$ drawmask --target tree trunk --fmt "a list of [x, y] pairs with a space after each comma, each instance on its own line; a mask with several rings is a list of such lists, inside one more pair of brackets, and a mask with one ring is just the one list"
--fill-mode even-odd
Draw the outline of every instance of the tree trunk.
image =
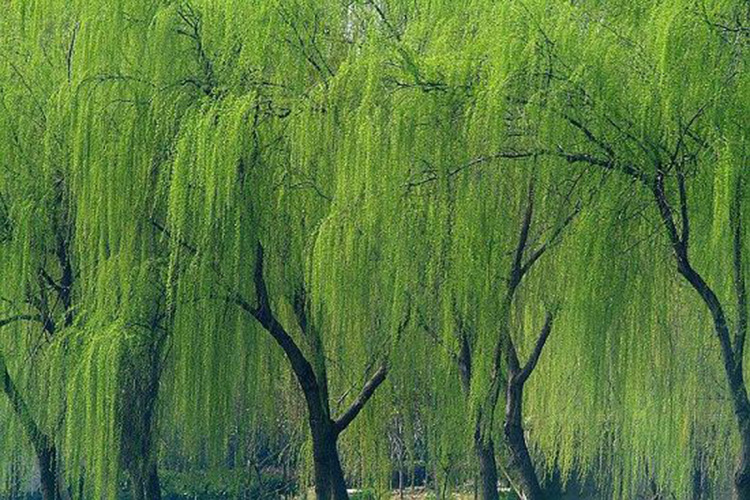
[[42, 493], [44, 500], [58, 500], [60, 496], [60, 489], [58, 483], [56, 449], [51, 439], [39, 427], [25, 401], [19, 392], [8, 371], [4, 359], [0, 353], [0, 383], [12, 407], [35, 451], [40, 474]]
[[157, 465], [154, 463], [144, 469], [137, 467], [129, 470], [131, 496], [133, 500], [161, 500], [161, 491], [159, 477], [157, 471]]
[[149, 500], [161, 500], [161, 487], [158, 472], [157, 464], [153, 463], [149, 471], [148, 477], [146, 481], [145, 491], [146, 493], [146, 498]]
[[346, 484], [337, 449], [337, 437], [332, 420], [320, 421], [311, 417], [320, 410], [313, 410], [310, 414], [312, 436], [316, 500], [349, 500]]
[[[120, 403], [121, 419], [120, 452], [123, 469], [128, 473], [133, 500], [161, 500], [160, 484], [158, 476], [157, 452], [155, 444], [157, 439], [156, 410], [161, 373], [161, 353], [165, 335], [159, 335], [150, 339], [151, 343], [145, 346], [143, 351], [136, 349], [129, 351], [126, 359], [128, 364], [124, 367], [122, 391]], [[151, 369], [144, 371], [136, 364], [140, 360], [144, 360]]]
[[41, 486], [42, 498], [45, 500], [58, 500], [60, 497], [60, 492], [57, 481], [56, 450], [54, 446], [45, 446], [37, 451], [37, 460], [39, 469]]
[[499, 500], [497, 466], [495, 458], [494, 444], [491, 438], [484, 442], [479, 436], [475, 436], [475, 451], [477, 455], [479, 463], [479, 496], [480, 500]]
[[735, 500], [750, 500], [750, 418], [747, 417], [739, 421], [740, 441], [740, 453], [734, 479], [734, 486], [735, 490], [734, 495]]
[[512, 376], [508, 383], [506, 402], [506, 412], [504, 426], [504, 434], [505, 444], [509, 452], [508, 469], [518, 483], [521, 490], [527, 500], [539, 500], [545, 498], [530, 456], [525, 438], [522, 419], [523, 383], [517, 382]]

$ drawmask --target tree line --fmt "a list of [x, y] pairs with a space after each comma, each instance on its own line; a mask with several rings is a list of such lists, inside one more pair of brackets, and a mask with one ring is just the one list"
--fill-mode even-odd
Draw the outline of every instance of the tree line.
[[750, 498], [750, 407], [746, 383], [750, 194], [750, 79], [747, 74], [750, 5], [742, 0], [613, 2], [324, 0], [216, 1], [126, 0], [115, 2], [5, 1], [0, 24], [0, 377], [4, 395], [0, 404], [0, 493], [11, 498], [39, 487], [44, 500], [104, 498], [162, 499], [172, 478], [191, 471], [247, 470], [257, 487], [249, 498], [280, 496], [269, 484], [269, 470], [319, 499], [349, 500], [351, 487], [385, 494], [414, 482], [428, 485], [439, 498], [467, 489], [482, 500], [500, 500], [499, 483], [527, 500], [547, 499], [588, 488], [596, 498]]

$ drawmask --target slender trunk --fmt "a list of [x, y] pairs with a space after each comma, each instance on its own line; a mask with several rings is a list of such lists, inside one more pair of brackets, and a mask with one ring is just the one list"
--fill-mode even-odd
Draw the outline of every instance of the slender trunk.
[[[495, 447], [492, 438], [484, 440], [481, 434], [481, 416], [477, 418], [474, 440], [474, 446], [479, 465], [479, 479], [478, 492], [480, 500], [499, 500], [497, 465], [495, 457]], [[467, 401], [470, 395], [472, 370], [472, 357], [468, 339], [461, 335], [461, 348], [458, 359], [459, 374], [464, 395]]]
[[738, 315], [734, 339], [733, 341], [723, 304], [701, 274], [693, 268], [689, 258], [690, 226], [684, 175], [678, 175], [678, 184], [680, 197], [681, 233], [678, 229], [672, 209], [667, 198], [664, 173], [659, 171], [651, 187], [652, 193], [671, 244], [679, 273], [692, 287], [698, 294], [712, 316], [715, 332], [719, 345], [729, 391], [731, 397], [740, 439], [740, 452], [734, 478], [734, 499], [739, 500], [750, 500], [750, 402], [744, 380], [743, 367], [744, 347], [748, 326], [748, 302], [743, 263], [743, 228], [741, 216], [742, 182], [737, 183], [737, 191], [730, 210], [730, 223], [733, 234], [733, 261], [734, 281]]
[[545, 498], [529, 453], [524, 433], [522, 415], [523, 391], [523, 383], [516, 382], [512, 376], [508, 384], [506, 399], [506, 407], [504, 427], [504, 440], [509, 452], [508, 469], [518, 483], [527, 500], [539, 500]]
[[744, 380], [742, 357], [737, 357], [730, 340], [730, 332], [722, 305], [715, 293], [708, 285], [700, 274], [691, 267], [686, 254], [682, 248], [676, 246], [675, 250], [680, 274], [689, 282], [699, 295], [711, 313], [714, 323], [714, 329], [720, 345], [724, 368], [738, 428], [740, 441], [740, 451], [734, 477], [734, 499], [739, 500], [750, 500], [750, 404]]
[[146, 490], [146, 496], [148, 500], [161, 500], [161, 488], [157, 465], [156, 463], [153, 463], [149, 471], [148, 477], [146, 481], [145, 492]]
[[480, 500], [499, 500], [497, 466], [495, 458], [494, 444], [491, 438], [484, 442], [478, 435], [475, 439], [475, 451], [477, 455], [479, 463], [479, 496]]
[[740, 442], [740, 453], [734, 479], [735, 487], [735, 500], [750, 500], [750, 418], [744, 418], [739, 422]]
[[157, 451], [155, 447], [157, 433], [156, 420], [156, 411], [161, 373], [161, 350], [166, 335], [160, 335], [142, 352], [135, 350], [129, 353], [128, 361], [147, 360], [151, 369], [147, 371], [139, 370], [138, 365], [126, 365], [121, 405], [122, 417], [122, 424], [120, 440], [121, 447], [120, 451], [123, 467], [127, 471], [130, 481], [131, 494], [134, 500], [161, 500], [161, 492], [158, 474]]
[[60, 496], [57, 480], [56, 450], [54, 446], [46, 446], [36, 451], [40, 477], [42, 496], [44, 500], [58, 500]]

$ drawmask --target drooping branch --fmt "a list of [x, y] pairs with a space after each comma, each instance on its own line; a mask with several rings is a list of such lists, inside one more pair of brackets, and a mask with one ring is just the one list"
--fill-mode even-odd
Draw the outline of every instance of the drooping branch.
[[516, 378], [516, 381], [521, 384], [524, 384], [536, 367], [551, 331], [554, 317], [551, 312], [547, 312], [547, 313], [544, 325], [537, 339], [533, 350], [531, 353], [529, 358], [519, 374]]

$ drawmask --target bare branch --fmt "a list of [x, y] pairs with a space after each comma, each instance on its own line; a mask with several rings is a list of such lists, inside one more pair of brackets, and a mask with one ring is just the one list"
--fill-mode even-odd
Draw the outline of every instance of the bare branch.
[[551, 247], [558, 242], [562, 233], [565, 229], [581, 211], [581, 206], [579, 203], [576, 207], [554, 231], [550, 238], [535, 251], [534, 251], [525, 264], [521, 267], [521, 274], [525, 275], [542, 255]]
[[524, 275], [523, 268], [523, 258], [526, 250], [531, 224], [533, 217], [534, 191], [534, 181], [532, 180], [529, 185], [527, 204], [523, 220], [521, 226], [520, 234], [516, 248], [514, 252], [514, 257], [508, 281], [509, 285], [509, 295], [512, 295]]
[[230, 298], [235, 304], [255, 318], [272, 337], [281, 348], [289, 361], [297, 379], [301, 386], [306, 397], [317, 396], [320, 388], [312, 366], [294, 340], [288, 333], [274, 315], [271, 308], [269, 296], [264, 276], [264, 253], [262, 245], [258, 242], [256, 252], [254, 278], [257, 300], [257, 305], [253, 306], [238, 292], [234, 292]]
[[551, 312], [547, 312], [545, 323], [538, 338], [537, 339], [533, 350], [524, 367], [516, 378], [516, 381], [521, 384], [524, 384], [534, 370], [538, 362], [551, 331], [554, 316]]
[[357, 416], [361, 411], [377, 389], [385, 380], [388, 372], [387, 364], [382, 364], [375, 373], [367, 382], [358, 396], [345, 412], [339, 418], [334, 421], [334, 428], [336, 433], [339, 434], [345, 430]]

